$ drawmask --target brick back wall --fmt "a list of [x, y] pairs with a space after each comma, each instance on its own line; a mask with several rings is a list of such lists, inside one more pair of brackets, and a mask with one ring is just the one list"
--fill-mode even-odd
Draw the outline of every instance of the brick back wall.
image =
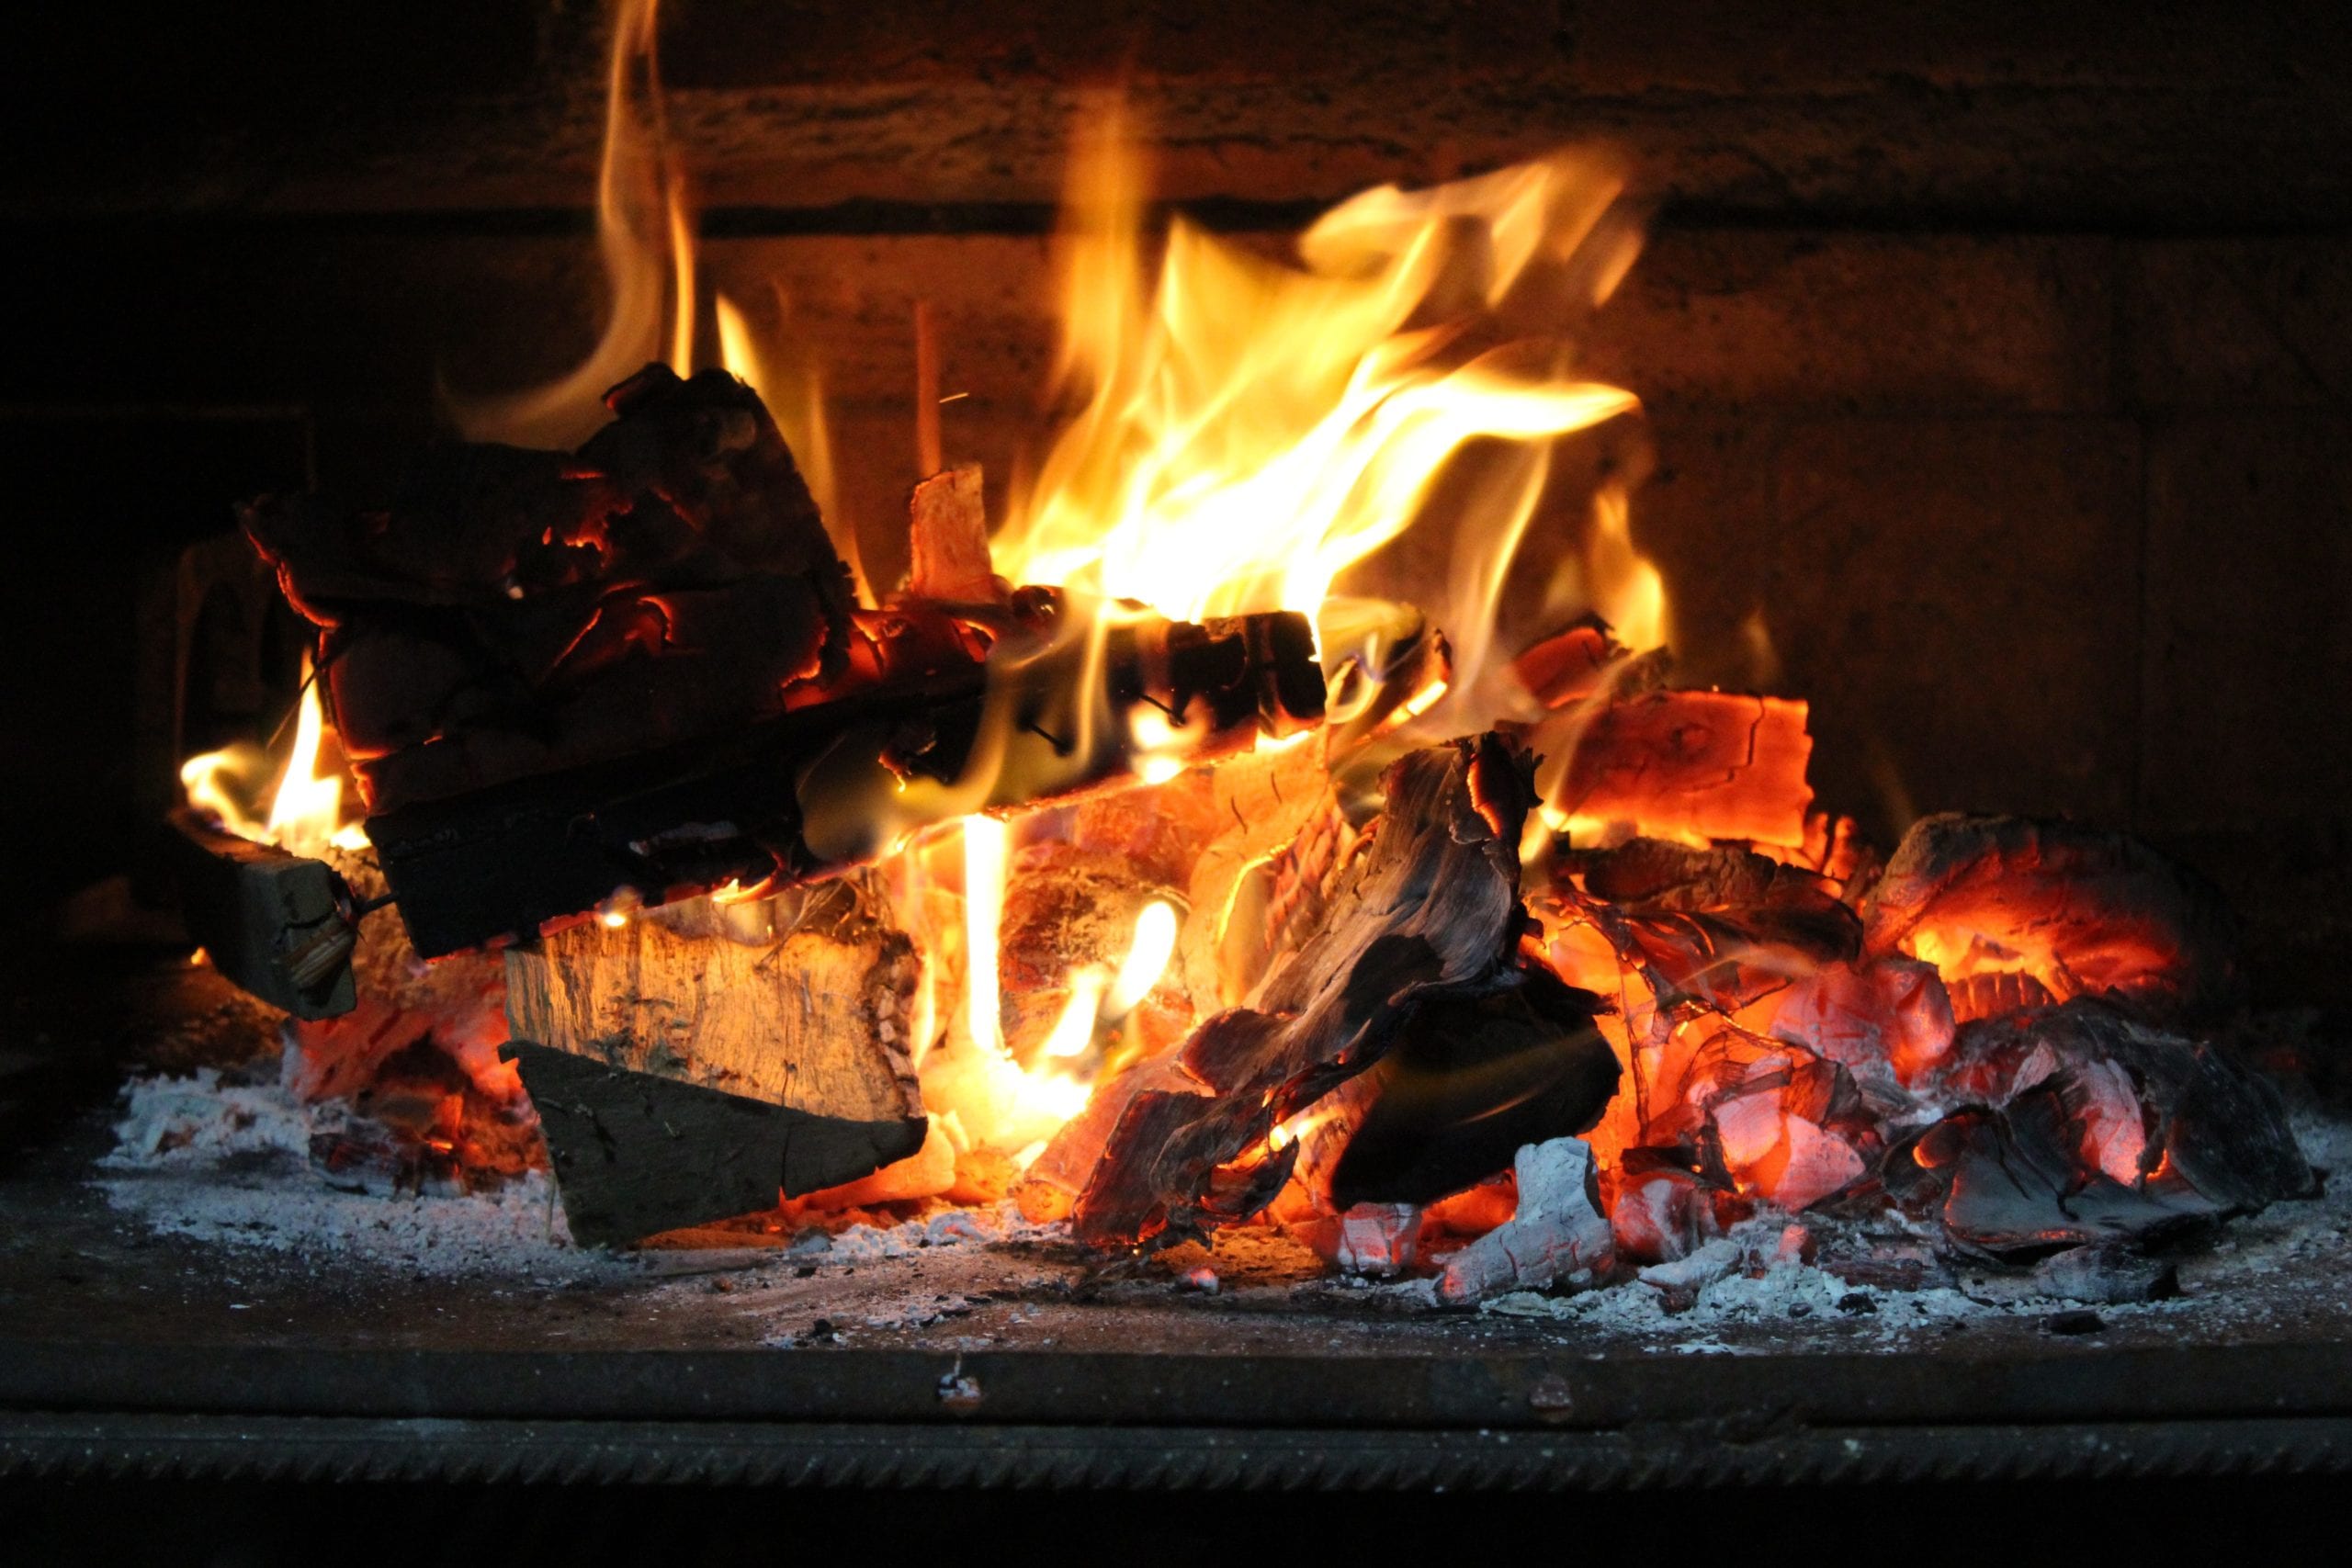
[[[1366, 181], [1425, 178], [1597, 136], [1624, 145], [1663, 210], [1648, 250], [1586, 345], [1585, 368], [1642, 394], [1645, 416], [1586, 445], [1642, 472], [1634, 533], [1668, 578], [1686, 671], [1813, 699], [1820, 796], [1888, 837], [1910, 813], [1953, 807], [2066, 812], [2139, 828], [2216, 875], [2247, 913], [2269, 994], [2352, 1001], [2332, 957], [2352, 928], [2352, 110], [2325, 81], [2331, 6], [2162, 10], [2123, 28], [2042, 6], [1812, 7], [1801, 27], [1726, 4], [1152, 7], [1119, 51], [1076, 10], [1032, 4], [876, 24], [871, 7], [673, 2], [665, 41], [678, 131], [713, 214], [704, 279], [791, 333], [823, 367], [847, 510], [880, 577], [902, 564], [910, 304], [931, 300], [944, 337], [947, 446], [1002, 478], [1038, 440], [1053, 336], [1046, 222], [1070, 105], [1115, 56], [1154, 119], [1165, 188], [1273, 245], [1277, 225]], [[22, 271], [8, 421], [90, 408], [299, 409], [323, 481], [378, 484], [435, 430], [442, 389], [514, 385], [564, 369], [592, 339], [601, 288], [580, 207], [594, 173], [596, 25], [581, 7], [422, 7], [413, 25], [490, 28], [462, 72], [412, 46], [405, 94], [384, 94], [323, 43], [302, 93], [198, 112], [178, 139], [129, 109], [73, 182], [8, 172], [0, 197]], [[1581, 526], [1581, 495], [1563, 485], [1542, 526], [1563, 544]], [[1373, 573], [1424, 581], [1435, 558], [1406, 546]], [[1761, 613], [1777, 667], [1760, 668], [1744, 626]]]

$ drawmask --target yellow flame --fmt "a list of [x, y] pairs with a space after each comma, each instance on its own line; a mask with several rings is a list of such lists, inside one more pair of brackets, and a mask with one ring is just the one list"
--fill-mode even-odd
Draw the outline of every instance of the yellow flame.
[[1002, 821], [975, 815], [964, 820], [967, 1030], [974, 1043], [984, 1051], [1003, 1053], [999, 969], [1000, 937], [1007, 863], [1009, 831]]
[[1092, 1044], [1096, 1027], [1102, 1017], [1102, 1005], [1106, 983], [1103, 972], [1098, 966], [1087, 965], [1070, 975], [1070, 996], [1059, 1018], [1038, 1049], [1044, 1057], [1068, 1059], [1083, 1055]]
[[[1630, 392], [1566, 377], [1559, 343], [1509, 329], [1533, 297], [1566, 290], [1587, 306], [1613, 285], [1631, 252], [1605, 220], [1621, 193], [1613, 175], [1565, 156], [1419, 193], [1384, 186], [1336, 208], [1301, 239], [1302, 267], [1269, 261], [1176, 219], [1152, 281], [1143, 276], [1143, 168], [1115, 108], [1086, 127], [1074, 157], [1062, 242], [1065, 263], [1063, 376], [1086, 396], [1017, 505], [1000, 547], [999, 564], [1014, 581], [1059, 581], [1141, 601], [1179, 618], [1283, 608], [1316, 614], [1339, 574], [1411, 525], [1446, 464], [1470, 442], [1542, 443], [1636, 407]], [[1513, 511], [1532, 509], [1543, 466], [1528, 465]]]
[[297, 709], [294, 739], [264, 803], [254, 805], [254, 784], [268, 771], [268, 757], [260, 748], [245, 743], [189, 758], [179, 772], [187, 803], [213, 816], [225, 830], [253, 841], [278, 846], [299, 855], [320, 856], [331, 846], [356, 851], [369, 846], [363, 828], [356, 822], [343, 822], [344, 780], [339, 770], [323, 773], [319, 763], [326, 730], [321, 696], [306, 665], [302, 694]]
[[266, 825], [273, 841], [294, 853], [315, 856], [324, 852], [340, 824], [343, 785], [341, 775], [321, 776], [317, 765], [324, 729], [322, 706], [315, 679], [306, 682], [299, 709], [294, 744], [274, 792]]
[[576, 369], [543, 386], [480, 399], [451, 397], [453, 414], [469, 439], [546, 447], [576, 446], [607, 420], [603, 393], [663, 355], [682, 375], [690, 369], [694, 337], [693, 229], [681, 164], [669, 134], [656, 54], [658, 0], [619, 0], [608, 70], [604, 144], [597, 187], [597, 242], [610, 294], [609, 312], [598, 342]]
[[1656, 566], [1638, 552], [1631, 536], [1630, 500], [1623, 485], [1608, 485], [1595, 497], [1592, 542], [1589, 551], [1589, 601], [1627, 649], [1639, 652], [1667, 646], [1670, 640], [1670, 624], [1663, 579]]
[[1131, 945], [1106, 993], [1102, 1010], [1106, 1020], [1114, 1021], [1131, 1012], [1158, 982], [1173, 953], [1181, 925], [1174, 907], [1165, 900], [1153, 900], [1139, 914]]

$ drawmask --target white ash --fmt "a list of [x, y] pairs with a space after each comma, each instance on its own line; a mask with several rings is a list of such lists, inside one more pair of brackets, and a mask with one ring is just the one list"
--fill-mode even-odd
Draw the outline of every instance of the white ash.
[[604, 1258], [572, 1247], [550, 1181], [537, 1171], [492, 1190], [464, 1194], [380, 1196], [331, 1188], [310, 1164], [311, 1138], [345, 1128], [350, 1114], [342, 1102], [305, 1105], [278, 1082], [240, 1083], [207, 1067], [188, 1077], [139, 1078], [126, 1087], [115, 1148], [99, 1161], [99, 1184], [112, 1206], [160, 1234], [310, 1258], [342, 1257], [431, 1276], [501, 1274], [571, 1279], [610, 1267]]

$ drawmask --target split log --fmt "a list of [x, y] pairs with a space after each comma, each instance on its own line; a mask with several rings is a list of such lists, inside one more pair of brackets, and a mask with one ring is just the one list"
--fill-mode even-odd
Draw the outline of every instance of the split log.
[[351, 959], [360, 935], [354, 900], [343, 879], [327, 864], [221, 831], [191, 808], [178, 807], [169, 817], [183, 914], [188, 931], [222, 975], [252, 995], [300, 1019], [322, 1019], [349, 1012], [358, 1002]]
[[1899, 953], [1932, 962], [1952, 987], [1983, 975], [2019, 973], [2031, 979], [1954, 990], [1955, 1010], [1971, 1001], [1970, 1012], [2044, 999], [2064, 1002], [2078, 996], [2107, 997], [2154, 1016], [2208, 1011], [2231, 1000], [2236, 983], [2234, 925], [2219, 894], [2204, 880], [2132, 837], [2063, 821], [1941, 813], [1915, 823], [1862, 904], [1867, 945], [1873, 953]]
[[[727, 884], [797, 883], [864, 861], [922, 822], [897, 785], [909, 777], [957, 781], [978, 755], [995, 764], [975, 795], [945, 790], [932, 809], [942, 817], [1078, 795], [1126, 777], [1133, 748], [1124, 716], [1147, 704], [1176, 717], [1195, 754], [1208, 758], [1318, 720], [1323, 689], [1305, 617], [1283, 612], [1193, 625], [1148, 619], [1112, 629], [1096, 658], [1082, 637], [1057, 634], [1062, 602], [1050, 592], [1023, 590], [1029, 626], [1006, 626], [984, 662], [948, 653], [916, 660], [842, 695], [689, 743], [500, 784], [452, 799], [422, 802], [368, 818], [368, 829], [417, 949], [429, 958], [479, 944], [528, 939], [548, 924], [580, 917], [623, 889], [650, 906]], [[1091, 726], [1091, 749], [1080, 750], [1074, 708], [1102, 703], [1119, 721]], [[924, 635], [918, 615], [868, 612], [912, 642]]]
[[[854, 1180], [922, 1147], [926, 1125], [911, 1057], [910, 1012], [920, 968], [910, 941], [881, 918], [862, 886], [854, 879], [729, 908], [686, 903], [614, 928], [594, 921], [506, 952], [508, 1013], [526, 1084], [538, 1106], [559, 1185], [576, 1237], [587, 1242], [627, 1241], [660, 1229], [716, 1220]], [[681, 1151], [653, 1125], [679, 1115], [780, 1156], [763, 1168], [751, 1153], [695, 1153], [693, 1181], [674, 1168]], [[556, 1061], [558, 1053], [600, 1070], [591, 1072]]]
[[1609, 1268], [1613, 1257], [1610, 1221], [1600, 1208], [1597, 1163], [1581, 1139], [1561, 1138], [1521, 1149], [1514, 1164], [1519, 1205], [1513, 1218], [1455, 1253], [1438, 1279], [1435, 1294], [1442, 1304], [1463, 1306], [1511, 1290], [1542, 1290], [1585, 1275], [1587, 1283]]
[[1248, 1005], [1213, 1017], [1180, 1050], [1136, 1069], [1152, 1086], [1122, 1097], [1119, 1118], [1072, 1213], [1075, 1235], [1096, 1247], [1172, 1240], [1254, 1214], [1280, 1188], [1296, 1156], [1296, 1144], [1276, 1152], [1269, 1141], [1275, 1125], [1380, 1059], [1417, 1008], [1432, 999], [1491, 995], [1515, 983], [1512, 955], [1521, 926], [1516, 846], [1530, 806], [1528, 763], [1505, 739], [1491, 734], [1408, 754], [1385, 773], [1386, 811], [1334, 895], [1321, 930], [1268, 976]]
[[1800, 700], [1704, 691], [1672, 690], [1569, 707], [1527, 730], [1527, 743], [1545, 759], [1538, 775], [1539, 793], [1551, 808], [1571, 817], [1633, 824], [1643, 833], [1803, 847], [1812, 791], [1806, 778], [1812, 743], [1806, 728], [1807, 705]]
[[732, 932], [680, 931], [657, 910], [616, 929], [595, 920], [506, 950], [507, 1016], [514, 1037], [627, 1069], [820, 1114], [862, 1121], [920, 1117], [922, 1106], [911, 1055], [911, 1011], [921, 967], [909, 937], [882, 919], [853, 878], [809, 889], [809, 897], [763, 900], [728, 910]]

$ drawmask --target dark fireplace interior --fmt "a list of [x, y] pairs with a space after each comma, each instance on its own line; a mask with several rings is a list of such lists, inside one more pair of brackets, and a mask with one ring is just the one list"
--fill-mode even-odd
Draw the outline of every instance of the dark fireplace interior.
[[[695, 364], [720, 364], [723, 297], [793, 385], [822, 389], [829, 522], [878, 590], [909, 576], [908, 491], [945, 460], [980, 464], [987, 516], [1001, 519], [1059, 418], [1056, 227], [1075, 131], [1115, 93], [1138, 126], [1152, 199], [1251, 254], [1282, 258], [1317, 215], [1368, 186], [1424, 187], [1579, 147], [1613, 161], [1646, 239], [1621, 286], [1575, 333], [1576, 376], [1631, 390], [1641, 411], [1565, 438], [1495, 616], [1526, 641], [1544, 633], [1545, 551], [1591, 557], [1595, 496], [1618, 487], [1670, 607], [1675, 685], [1804, 699], [1815, 801], [1884, 855], [1936, 812], [2000, 813], [2127, 833], [2215, 887], [2236, 921], [2235, 980], [2218, 1034], [2301, 1116], [2341, 1107], [2352, 1015], [2352, 39], [2337, 6], [2278, 0], [2236, 7], [1519, 3], [906, 6], [670, 0], [652, 10], [662, 115], [650, 148], [691, 226]], [[1814, 1346], [1786, 1322], [1741, 1357], [1585, 1353], [1565, 1328], [1491, 1314], [1430, 1329], [1363, 1315], [1329, 1282], [1296, 1307], [1209, 1319], [1139, 1300], [1149, 1260], [943, 1275], [933, 1314], [852, 1319], [775, 1258], [794, 1316], [752, 1348], [672, 1311], [639, 1334], [631, 1284], [399, 1281], [309, 1295], [264, 1266], [143, 1307], [130, 1294], [215, 1258], [185, 1233], [142, 1261], [86, 1182], [126, 1074], [191, 1068], [243, 1006], [156, 978], [187, 960], [168, 826], [185, 758], [233, 741], [282, 742], [309, 632], [249, 568], [234, 507], [257, 495], [381, 493], [484, 398], [558, 379], [590, 359], [616, 304], [597, 227], [616, 10], [584, 0], [365, 7], [236, 4], [151, 17], [66, 8], [20, 25], [0, 198], [16, 267], [15, 385], [0, 403], [18, 562], [0, 584], [16, 662], [6, 795], [13, 914], [0, 1120], [12, 1227], [0, 1336], [14, 1344], [0, 1470], [43, 1475], [74, 1443], [108, 1453], [107, 1474], [295, 1476], [306, 1442], [353, 1476], [390, 1464], [409, 1416], [471, 1421], [466, 1442], [401, 1477], [497, 1480], [508, 1427], [557, 1419], [634, 1434], [594, 1463], [542, 1442], [536, 1462], [616, 1481], [662, 1471], [651, 1431], [701, 1425], [707, 1479], [783, 1476], [761, 1424], [787, 1434], [794, 1477], [918, 1485], [1087, 1469], [1062, 1448], [1003, 1434], [1102, 1427], [1091, 1479], [1204, 1486], [1223, 1473], [1175, 1432], [1257, 1433], [1228, 1483], [1305, 1465], [1329, 1485], [1579, 1484], [2034, 1474], [1999, 1462], [2000, 1430], [2132, 1425], [2132, 1474], [2341, 1469], [2352, 1454], [2342, 1296], [2206, 1323], [2187, 1338], [2236, 1362], [2171, 1360], [2165, 1325], [2053, 1307], [1905, 1343], [1917, 1371], [1791, 1371], [1773, 1359], [1866, 1359], [1852, 1339]], [[705, 1235], [641, 1276], [739, 1314], [766, 1279]], [[1349, 569], [1348, 592], [1396, 600], [1445, 575], [1452, 541], [1410, 532]], [[2342, 1231], [2286, 1218], [2266, 1232], [2324, 1280], [2352, 1279]], [[163, 1429], [227, 1415], [264, 1423], [246, 1472]], [[1244, 1247], [1169, 1287], [1243, 1294], [1280, 1269]], [[1513, 1422], [1581, 1450], [1541, 1464], [1476, 1446]], [[1652, 1427], [1681, 1433], [1656, 1472], [1604, 1445]], [[1849, 1477], [1820, 1448], [1843, 1422], [1877, 1447]], [[741, 1350], [758, 1371], [606, 1361]], [[268, 1336], [228, 1317], [243, 1295], [287, 1305]], [[936, 434], [917, 431], [918, 310]], [[985, 1323], [1001, 1346], [968, 1356], [950, 1340]], [[1247, 1391], [1215, 1371], [1219, 1356], [1255, 1358]]]

